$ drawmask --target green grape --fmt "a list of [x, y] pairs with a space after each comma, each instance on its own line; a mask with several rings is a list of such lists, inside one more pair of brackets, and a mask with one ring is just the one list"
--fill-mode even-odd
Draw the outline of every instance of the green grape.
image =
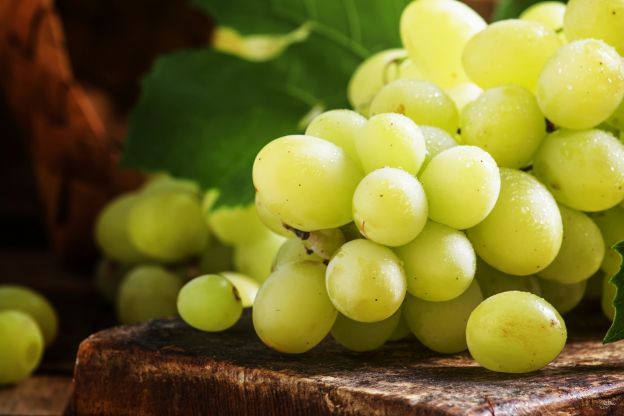
[[531, 6], [521, 13], [520, 19], [530, 21], [538, 22], [556, 33], [563, 31], [564, 20], [564, 16], [566, 12], [566, 6], [564, 3], [557, 1], [542, 1]]
[[624, 33], [624, 3], [620, 0], [569, 0], [564, 19], [564, 33], [569, 40], [591, 38], [603, 40], [618, 50], [620, 54], [624, 55], [624, 39], [621, 34]]
[[613, 321], [615, 317], [616, 310], [614, 306], [614, 300], [616, 295], [617, 289], [615, 285], [610, 282], [611, 275], [605, 275], [602, 280], [602, 287], [601, 306], [602, 310], [605, 315], [609, 320]]
[[415, 238], [421, 232], [427, 220], [427, 200], [421, 184], [415, 177], [400, 169], [392, 168], [381, 168], [370, 173], [360, 182], [353, 196], [353, 213], [354, 221], [362, 234], [374, 242], [388, 246], [399, 246], [407, 243]]
[[405, 313], [401, 311], [400, 319], [396, 327], [388, 339], [390, 341], [398, 341], [406, 338], [410, 336], [411, 332], [409, 328], [405, 319]]
[[562, 224], [561, 215], [553, 197], [541, 183], [525, 172], [505, 168], [501, 168], [501, 190], [497, 203], [488, 217], [477, 226], [468, 230], [467, 234], [477, 254], [490, 265], [506, 273], [516, 275], [528, 275], [536, 273], [547, 267], [554, 259], [558, 253], [562, 242]]
[[466, 106], [470, 103], [474, 101], [479, 98], [483, 91], [480, 87], [473, 83], [466, 82], [447, 89], [446, 91], [449, 96], [454, 102], [456, 106], [460, 113], [461, 113]]
[[187, 192], [195, 195], [199, 195], [200, 191], [199, 185], [193, 181], [184, 179], [174, 178], [166, 174], [156, 174], [146, 183], [140, 191], [142, 195], [148, 195], [161, 192]]
[[412, 63], [407, 67], [403, 65], [407, 58], [407, 52], [403, 49], [389, 49], [377, 53], [364, 60], [358, 67], [353, 74], [349, 82], [347, 94], [350, 103], [355, 110], [362, 114], [368, 114], [370, 104], [381, 88], [388, 83], [400, 78], [407, 73], [409, 77], [418, 76], [418, 70], [416, 66]]
[[282, 221], [279, 216], [274, 213], [267, 208], [266, 203], [264, 203], [260, 194], [256, 192], [255, 203], [256, 211], [259, 218], [262, 223], [270, 230], [277, 234], [287, 238], [294, 238], [295, 236], [291, 228], [287, 227]]
[[452, 134], [456, 132], [459, 125], [459, 114], [453, 101], [444, 91], [434, 84], [428, 81], [409, 79], [399, 79], [388, 84], [381, 89], [371, 104], [370, 111], [370, 117], [384, 113], [397, 113], [405, 115], [419, 125], [423, 124], [438, 127]]
[[477, 225], [487, 217], [494, 207], [499, 195], [501, 184], [499, 170], [495, 161], [486, 151], [474, 146], [456, 146], [440, 153], [432, 159], [420, 177], [423, 186], [427, 197], [429, 209], [429, 216], [432, 220], [457, 229], [466, 229]]
[[130, 214], [136, 205], [141, 199], [140, 194], [126, 194], [118, 197], [109, 202], [100, 212], [96, 220], [95, 229], [95, 236], [97, 244], [106, 257], [124, 264], [135, 264], [147, 260], [147, 255], [141, 252], [131, 240], [128, 230], [128, 223]]
[[199, 270], [201, 274], [216, 274], [223, 271], [233, 269], [233, 251], [232, 247], [224, 245], [216, 239], [211, 239], [206, 248], [200, 256], [199, 259]]
[[400, 319], [401, 313], [400, 309], [387, 319], [378, 322], [366, 323], [353, 320], [341, 314], [338, 315], [331, 331], [332, 336], [336, 342], [349, 350], [358, 352], [371, 351], [380, 348], [390, 337], [398, 325]]
[[298, 135], [300, 136], [286, 136], [272, 141], [261, 150], [256, 157], [253, 168], [253, 181], [256, 189], [261, 195], [266, 208], [277, 215], [286, 224], [301, 231], [335, 228], [351, 222], [351, 197], [362, 175], [360, 168], [341, 148], [332, 143], [315, 137]]
[[306, 129], [305, 134], [323, 139], [333, 143], [342, 148], [351, 159], [357, 163], [359, 160], [355, 145], [356, 139], [362, 127], [366, 122], [366, 118], [354, 111], [344, 110], [333, 110], [322, 113], [313, 119]]
[[516, 276], [507, 274], [493, 268], [478, 257], [475, 277], [479, 284], [484, 298], [488, 298], [499, 293], [510, 291], [518, 291], [529, 292], [541, 296], [541, 290], [538, 279], [534, 276]]
[[539, 283], [543, 298], [553, 306], [560, 314], [564, 314], [572, 310], [580, 303], [584, 296], [587, 284], [587, 280], [585, 280], [573, 283], [561, 283], [539, 278]]
[[470, 353], [477, 362], [489, 370], [508, 373], [525, 373], [541, 369], [557, 357], [565, 345], [567, 334], [565, 323], [558, 312], [548, 302], [537, 296], [527, 292], [509, 291], [492, 296], [481, 303], [471, 314], [466, 329], [466, 339]]
[[20, 311], [14, 310], [2, 310], [0, 313], [0, 386], [8, 384], [14, 384], [26, 378], [35, 370], [42, 358], [44, 347], [44, 339], [39, 327], [33, 318], [29, 315]]
[[624, 64], [616, 50], [601, 41], [593, 39], [585, 39], [572, 42], [562, 47], [545, 66], [539, 78], [536, 97], [543, 114], [556, 125], [566, 128], [579, 130], [592, 128], [607, 120], [616, 109], [624, 96]]
[[420, 234], [410, 243], [395, 250], [399, 258], [403, 263], [407, 279], [407, 291], [412, 295], [424, 300], [436, 302], [451, 300], [461, 295], [469, 286], [474, 278], [476, 265], [476, 256], [471, 244], [463, 232], [455, 230], [444, 225], [429, 221]]
[[357, 239], [344, 244], [335, 256], [329, 263], [326, 276], [326, 283], [327, 291], [332, 302], [338, 311], [350, 318], [362, 322], [377, 322], [388, 318], [399, 309], [406, 293], [406, 277], [400, 261], [390, 249], [364, 239]]
[[533, 172], [538, 179], [547, 186], [557, 201], [572, 208], [582, 211], [600, 211], [608, 209], [620, 203], [624, 197], [624, 146], [619, 140], [609, 133], [599, 130], [573, 131], [560, 130], [549, 135], [537, 153], [534, 160]]
[[305, 246], [303, 241], [298, 239], [287, 239], [280, 247], [276, 255], [272, 264], [272, 271], [274, 271], [286, 264], [295, 262], [308, 261], [321, 263], [325, 260], [319, 256]]
[[117, 299], [117, 315], [120, 322], [124, 324], [132, 324], [159, 318], [176, 316], [176, 298], [182, 285], [180, 277], [158, 266], [147, 265], [134, 267], [127, 275], [119, 288]]
[[530, 91], [534, 91], [542, 68], [561, 46], [561, 41], [555, 32], [536, 22], [514, 19], [510, 19], [493, 23], [473, 37], [467, 44], [463, 54], [463, 63], [465, 71], [476, 84], [483, 88], [490, 88], [512, 84], [523, 87]]
[[412, 120], [400, 114], [389, 113], [375, 116], [368, 120], [362, 129], [357, 141], [356, 145], [360, 160], [366, 173], [385, 167], [400, 168], [414, 175], [420, 170], [427, 153], [424, 137], [420, 129]]
[[106, 300], [113, 303], [116, 300], [119, 287], [124, 277], [131, 267], [104, 259], [102, 259], [97, 265], [94, 277], [94, 285], [99, 294]]
[[478, 99], [467, 105], [462, 114], [461, 127], [461, 136], [463, 143], [478, 146], [490, 153], [500, 167], [521, 168], [529, 165], [540, 144], [546, 135], [546, 126], [544, 118], [534, 97], [530, 92], [519, 86], [509, 85], [484, 91]]
[[241, 317], [243, 306], [236, 284], [226, 277], [221, 275], [210, 274], [197, 277], [186, 284], [179, 292], [177, 299], [177, 310], [181, 318], [189, 325], [202, 331], [211, 332], [223, 331], [233, 326]]
[[219, 240], [223, 243], [231, 245], [235, 245], [246, 244], [264, 238], [270, 232], [260, 219], [257, 213], [255, 205], [231, 207], [229, 206], [222, 206], [204, 214], [210, 229]]
[[256, 296], [260, 286], [258, 282], [250, 277], [240, 273], [228, 271], [221, 271], [219, 274], [229, 280], [236, 289], [240, 298], [243, 308], [252, 307]]
[[131, 240], [135, 246], [152, 257], [165, 262], [177, 262], [199, 253], [205, 248], [208, 238], [208, 230], [204, 222], [199, 201], [197, 197], [189, 193], [174, 191], [170, 192], [159, 192], [144, 196], [137, 202], [128, 218], [128, 227]]
[[584, 298], [592, 301], [596, 301], [601, 299], [602, 293], [603, 280], [605, 273], [601, 270], [600, 270], [586, 281], [587, 283], [584, 295]]
[[259, 282], [263, 282], [269, 276], [273, 262], [278, 251], [285, 240], [286, 239], [270, 232], [265, 238], [257, 241], [253, 241], [248, 244], [235, 246], [233, 258], [235, 269], [251, 277]]
[[433, 157], [445, 150], [458, 145], [454, 138], [444, 130], [435, 127], [425, 126], [420, 126], [421, 131], [425, 140], [427, 152], [421, 171], [422, 173]]
[[50, 345], [56, 338], [58, 333], [58, 316], [55, 310], [45, 297], [33, 290], [26, 287], [15, 285], [0, 285], [0, 311], [5, 310], [18, 310], [31, 316], [40, 328], [46, 345]]
[[483, 299], [479, 286], [475, 280], [467, 290], [457, 298], [443, 302], [429, 302], [410, 295], [406, 296], [403, 312], [407, 325], [420, 342], [430, 349], [439, 353], [450, 354], [461, 352], [467, 348], [465, 335], [467, 322], [471, 313]]
[[624, 208], [617, 206], [606, 211], [596, 213], [592, 215], [592, 219], [600, 229], [605, 244], [604, 257], [602, 261], [601, 268], [608, 276], [613, 276], [619, 270], [621, 258], [611, 247], [624, 239]]
[[261, 287], [256, 297], [253, 309], [253, 325], [258, 336], [268, 346], [278, 351], [286, 353], [302, 353], [311, 349], [321, 342], [329, 333], [337, 316], [337, 312], [330, 300], [325, 289], [325, 276], [326, 266], [321, 263], [305, 261], [285, 264], [271, 274]]
[[554, 261], [546, 268], [539, 273], [539, 277], [564, 284], [574, 284], [588, 279], [599, 269], [604, 257], [605, 250], [603, 238], [597, 225], [585, 214], [560, 205], [559, 208], [561, 213], [563, 228], [563, 238], [560, 250]]
[[461, 62], [462, 52], [469, 39], [486, 27], [486, 23], [478, 14], [465, 4], [454, 0], [417, 0], [410, 3], [403, 12], [400, 23], [400, 30], [402, 42], [415, 64], [433, 81], [446, 88], [468, 81]]
[[[624, 131], [624, 100], [622, 100], [619, 105], [609, 118], [607, 121], [609, 127], [617, 130]], [[615, 135], [618, 134], [612, 131], [610, 131]]]
[[319, 230], [304, 234], [302, 239], [304, 246], [307, 250], [311, 251], [323, 260], [328, 260], [332, 258], [338, 250], [346, 241], [345, 237], [341, 229], [335, 229]]

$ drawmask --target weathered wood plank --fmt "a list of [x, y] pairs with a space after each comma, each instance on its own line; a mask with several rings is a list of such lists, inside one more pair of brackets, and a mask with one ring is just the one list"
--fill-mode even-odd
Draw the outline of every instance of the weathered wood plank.
[[526, 375], [497, 374], [478, 367], [467, 354], [443, 356], [429, 352], [414, 341], [391, 343], [379, 351], [365, 354], [348, 353], [329, 340], [309, 353], [299, 356], [288, 356], [269, 350], [257, 340], [247, 316], [238, 326], [221, 334], [207, 334], [191, 329], [178, 320], [161, 320], [138, 326], [119, 327], [93, 335], [81, 344], [75, 371], [75, 409], [77, 414], [127, 415], [167, 414], [296, 415], [421, 415], [591, 415], [624, 414], [624, 344], [601, 345], [598, 332], [585, 329], [572, 334], [571, 341], [559, 358], [544, 370]]
[[15, 386], [0, 388], [0, 415], [7, 416], [22, 416], [27, 415], [50, 416], [59, 416], [64, 415], [72, 393], [72, 379], [66, 376], [35, 376], [28, 379]]

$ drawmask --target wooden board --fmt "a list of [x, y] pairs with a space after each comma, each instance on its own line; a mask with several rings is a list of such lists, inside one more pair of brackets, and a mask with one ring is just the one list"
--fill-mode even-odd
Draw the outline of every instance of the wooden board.
[[155, 321], [141, 325], [114, 328], [91, 336], [81, 345], [75, 370], [75, 414], [124, 415], [173, 414], [256, 415], [392, 415], [624, 415], [624, 344], [601, 345], [599, 334], [604, 332], [605, 323], [589, 323], [585, 315], [571, 318], [581, 328], [572, 330], [570, 342], [557, 360], [544, 370], [526, 375], [509, 375], [490, 372], [476, 365], [467, 354], [444, 356], [431, 353], [412, 340], [387, 344], [381, 351], [363, 354], [349, 353], [329, 340], [307, 354], [290, 356], [271, 351], [256, 338], [247, 315], [235, 328], [220, 334], [208, 334], [193, 330], [177, 319]]
[[50, 416], [60, 416], [65, 414], [72, 391], [72, 379], [66, 376], [34, 376], [15, 386], [0, 388], [0, 415], [7, 416], [22, 416], [27, 415]]

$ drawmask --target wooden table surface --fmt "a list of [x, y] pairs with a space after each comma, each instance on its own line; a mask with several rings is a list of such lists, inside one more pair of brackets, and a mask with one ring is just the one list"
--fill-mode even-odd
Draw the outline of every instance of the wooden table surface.
[[383, 349], [370, 353], [350, 353], [328, 340], [311, 352], [296, 356], [280, 354], [262, 345], [253, 332], [248, 315], [233, 329], [217, 334], [203, 333], [192, 329], [177, 319], [155, 321], [141, 325], [115, 328], [94, 335], [81, 344], [75, 375], [75, 408], [77, 414], [121, 415], [178, 414], [277, 415], [514, 415], [624, 415], [624, 344], [601, 345], [600, 338], [605, 329], [606, 321], [591, 319], [581, 311], [571, 318], [574, 323], [568, 345], [556, 361], [541, 371], [523, 375], [510, 375], [491, 372], [480, 367], [466, 353], [446, 356], [432, 353], [412, 340], [387, 344]]

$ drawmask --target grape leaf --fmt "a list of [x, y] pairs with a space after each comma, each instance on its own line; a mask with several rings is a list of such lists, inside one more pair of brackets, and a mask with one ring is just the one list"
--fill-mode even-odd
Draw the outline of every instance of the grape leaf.
[[360, 62], [374, 52], [400, 45], [398, 25], [401, 12], [409, 0], [248, 0], [244, 1], [194, 0], [195, 4], [214, 17], [219, 24], [234, 28], [241, 33], [287, 33], [309, 24], [310, 34], [304, 41], [293, 44], [276, 59], [265, 62], [250, 62], [209, 49], [184, 51], [159, 58], [144, 81], [142, 94], [131, 116], [123, 161], [124, 166], [151, 171], [167, 171], [173, 175], [195, 180], [205, 187], [217, 187], [221, 189], [218, 205], [235, 205], [252, 202], [254, 194], [251, 178], [251, 168], [256, 153], [272, 139], [301, 131], [300, 121], [313, 108], [347, 108], [346, 87], [350, 76]]
[[613, 250], [617, 252], [620, 257], [621, 261], [620, 269], [615, 275], [610, 278], [609, 283], [616, 286], [616, 295], [613, 304], [615, 308], [615, 314], [613, 322], [602, 342], [606, 344], [624, 339], [624, 241], [622, 241], [613, 246]]

